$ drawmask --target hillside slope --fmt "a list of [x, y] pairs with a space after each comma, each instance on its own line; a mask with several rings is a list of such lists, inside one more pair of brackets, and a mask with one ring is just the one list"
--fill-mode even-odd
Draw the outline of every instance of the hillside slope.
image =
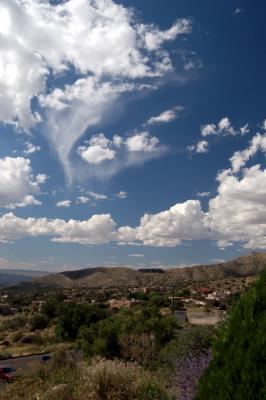
[[216, 264], [195, 266], [191, 267], [167, 269], [163, 272], [161, 270], [149, 272], [122, 267], [107, 267], [91, 268], [75, 271], [70, 271], [49, 275], [39, 278], [34, 279], [34, 284], [62, 287], [68, 288], [73, 287], [102, 288], [121, 287], [137, 287], [153, 285], [166, 286], [178, 285], [182, 283], [201, 282], [207, 282], [232, 277], [252, 276], [256, 275], [266, 267], [266, 253], [252, 253], [227, 262]]

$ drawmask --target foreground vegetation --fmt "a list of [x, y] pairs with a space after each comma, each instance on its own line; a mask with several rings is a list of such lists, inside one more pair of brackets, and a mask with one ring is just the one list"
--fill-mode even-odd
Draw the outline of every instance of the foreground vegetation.
[[82, 365], [78, 367], [71, 363], [55, 361], [51, 364], [39, 367], [35, 367], [34, 371], [27, 372], [18, 377], [15, 383], [6, 387], [5, 390], [0, 391], [0, 400], [5, 400], [9, 398], [13, 400], [118, 400], [173, 400], [174, 398], [166, 388], [163, 382], [137, 365], [132, 363], [126, 364], [120, 361], [116, 361], [100, 359], [96, 359], [88, 365]]
[[231, 313], [229, 318], [222, 328], [214, 345], [213, 350], [213, 359], [201, 379], [196, 400], [266, 400], [266, 269], [255, 284], [246, 295], [241, 297]]
[[[207, 352], [213, 336], [213, 330], [206, 327], [196, 327], [185, 331], [181, 331], [164, 346], [159, 349], [157, 355], [151, 363], [126, 361], [122, 359], [114, 358], [91, 357], [78, 365], [68, 361], [64, 346], [59, 345], [58, 350], [54, 353], [53, 360], [43, 365], [39, 363], [33, 364], [31, 370], [21, 371], [14, 383], [5, 386], [0, 393], [0, 400], [8, 398], [15, 400], [23, 399], [28, 400], [163, 400], [188, 399], [182, 395], [188, 378], [196, 381], [201, 371], [200, 366], [201, 360]], [[192, 375], [190, 370], [183, 371], [183, 362], [188, 359], [188, 354], [200, 362], [196, 365]], [[143, 348], [143, 354], [141, 358], [148, 359], [147, 354], [148, 349]]]

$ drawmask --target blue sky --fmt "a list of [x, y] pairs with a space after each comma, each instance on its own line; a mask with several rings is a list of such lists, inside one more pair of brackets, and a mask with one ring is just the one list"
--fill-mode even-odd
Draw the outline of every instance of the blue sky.
[[266, 7], [263, 1], [161, 0], [148, 1], [76, 0], [59, 1], [21, 0], [1, 0], [0, 5], [0, 175], [0, 268], [21, 268], [53, 271], [99, 265], [143, 267], [189, 265], [229, 259], [251, 251], [264, 251], [266, 247], [266, 175], [265, 164], [266, 142], [265, 81], [266, 55], [264, 49], [265, 25], [263, 19]]

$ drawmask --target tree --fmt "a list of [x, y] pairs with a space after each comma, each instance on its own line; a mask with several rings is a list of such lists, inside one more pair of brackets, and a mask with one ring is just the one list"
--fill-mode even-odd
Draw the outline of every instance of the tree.
[[120, 348], [118, 336], [118, 333], [120, 329], [120, 321], [119, 317], [110, 317], [93, 324], [89, 327], [85, 326], [81, 326], [78, 333], [78, 343], [84, 351], [85, 356], [89, 356], [98, 355], [102, 356], [106, 358], [110, 358], [119, 357], [120, 353]]
[[49, 319], [55, 318], [57, 316], [59, 308], [61, 304], [64, 299], [64, 295], [60, 294], [56, 294], [50, 296], [45, 303], [42, 304], [41, 310], [43, 314], [46, 314]]
[[257, 281], [247, 294], [243, 295], [237, 302], [224, 326], [221, 330], [213, 350], [213, 359], [200, 380], [196, 400], [266, 400], [266, 269]]
[[44, 314], [40, 313], [37, 313], [33, 315], [30, 321], [31, 331], [33, 331], [41, 329], [45, 329], [48, 325], [49, 321], [48, 317]]
[[72, 303], [62, 303], [58, 311], [58, 317], [56, 331], [58, 337], [64, 340], [75, 340], [80, 327], [83, 326], [89, 326], [97, 322], [102, 319], [106, 318], [106, 311], [98, 306], [96, 305], [92, 305]]

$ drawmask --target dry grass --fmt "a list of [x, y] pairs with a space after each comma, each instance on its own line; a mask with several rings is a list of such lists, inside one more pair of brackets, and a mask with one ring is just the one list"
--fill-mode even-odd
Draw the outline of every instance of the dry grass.
[[96, 359], [89, 365], [84, 365], [77, 367], [73, 364], [66, 364], [63, 359], [58, 356], [56, 362], [41, 367], [36, 365], [33, 367], [32, 371], [26, 372], [18, 378], [13, 384], [7, 385], [4, 389], [0, 391], [0, 400], [12, 399], [13, 400], [121, 400], [169, 400], [174, 399], [166, 391], [162, 383], [156, 378], [136, 364], [100, 359]]

